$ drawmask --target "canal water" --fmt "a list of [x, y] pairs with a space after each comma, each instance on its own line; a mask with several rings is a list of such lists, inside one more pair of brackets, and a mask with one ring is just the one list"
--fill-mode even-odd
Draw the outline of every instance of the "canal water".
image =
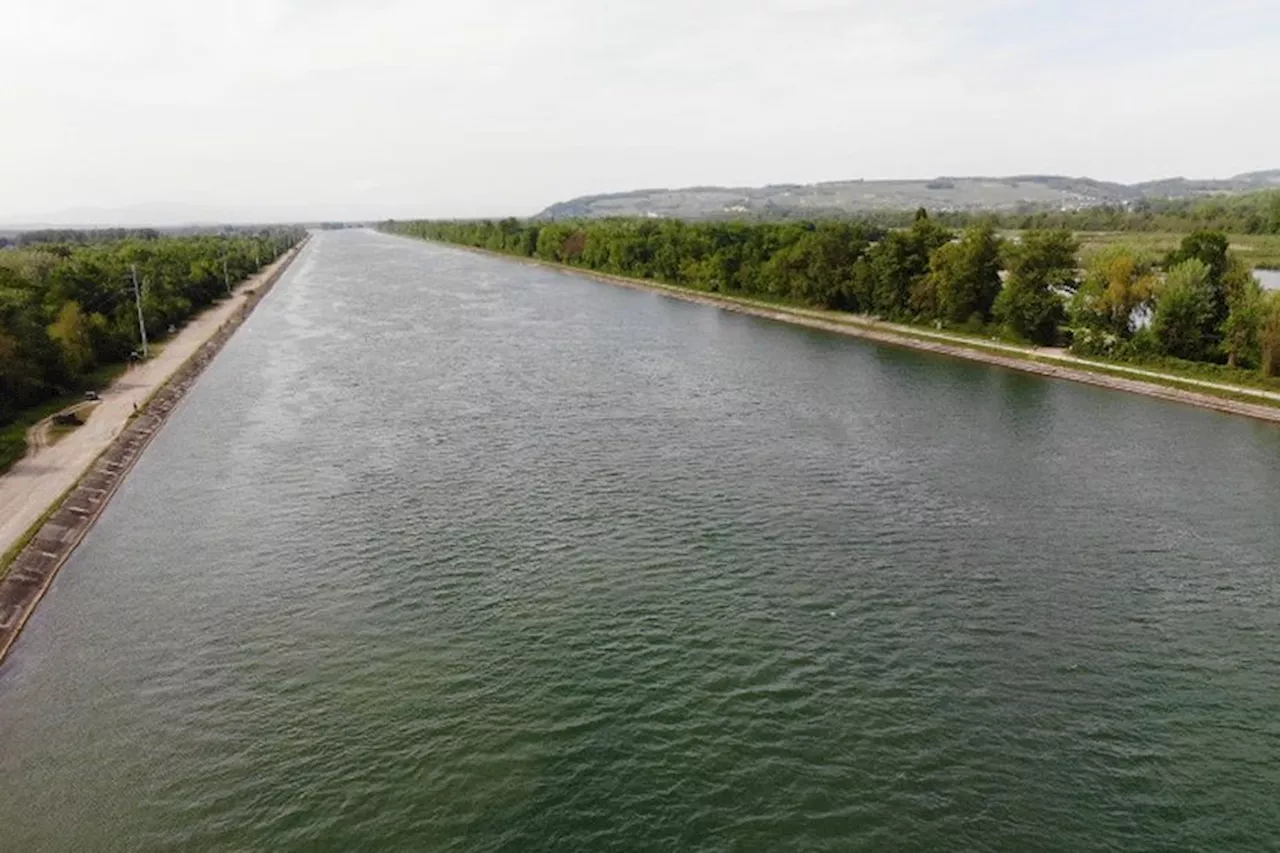
[[493, 258], [364, 231], [321, 232], [175, 413], [62, 574], [0, 674], [0, 849], [18, 851], [1022, 851], [1271, 849], [1280, 835], [1280, 429], [1217, 413], [804, 330]]

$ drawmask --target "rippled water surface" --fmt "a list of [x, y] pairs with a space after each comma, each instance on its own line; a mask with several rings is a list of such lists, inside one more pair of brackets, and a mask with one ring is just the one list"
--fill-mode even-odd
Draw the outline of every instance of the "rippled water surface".
[[1280, 843], [1280, 429], [1187, 407], [829, 336], [495, 259], [367, 232], [322, 233], [193, 390], [64, 571], [0, 675], [0, 848], [9, 851], [376, 851], [1263, 850]]

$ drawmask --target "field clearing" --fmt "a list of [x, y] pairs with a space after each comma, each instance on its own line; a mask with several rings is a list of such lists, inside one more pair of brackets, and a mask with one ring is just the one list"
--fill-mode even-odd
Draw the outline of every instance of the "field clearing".
[[[1105, 246], [1121, 244], [1161, 256], [1179, 245], [1185, 234], [1172, 232], [1111, 231], [1107, 232], [1076, 232], [1080, 242], [1082, 255], [1087, 256]], [[1253, 268], [1280, 269], [1280, 235], [1229, 234], [1230, 249]]]

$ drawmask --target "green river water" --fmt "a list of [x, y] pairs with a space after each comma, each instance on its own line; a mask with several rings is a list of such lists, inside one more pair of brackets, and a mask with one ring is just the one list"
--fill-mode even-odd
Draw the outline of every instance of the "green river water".
[[1212, 412], [804, 330], [461, 251], [368, 232], [321, 232], [191, 392], [63, 571], [0, 674], [0, 851], [1260, 851], [1280, 847], [1280, 429]]

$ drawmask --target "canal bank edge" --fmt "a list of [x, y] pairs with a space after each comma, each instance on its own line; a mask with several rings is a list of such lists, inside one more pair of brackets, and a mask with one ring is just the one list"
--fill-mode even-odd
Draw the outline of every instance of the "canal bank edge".
[[0, 566], [0, 664], [4, 660], [63, 564], [83, 539], [140, 456], [199, 376], [289, 267], [310, 239], [309, 235], [288, 252], [270, 276], [249, 295], [242, 306], [228, 319], [143, 403], [138, 412], [73, 485], [30, 530], [25, 543], [8, 566]]
[[[808, 314], [802, 309], [769, 306], [745, 300], [700, 292], [652, 281], [625, 277], [538, 259], [512, 255], [482, 248], [431, 240], [439, 245], [505, 260], [544, 267], [614, 285], [653, 292], [674, 299], [711, 306], [738, 313], [897, 346], [980, 362], [1028, 373], [1157, 398], [1276, 424], [1280, 424], [1280, 407], [1245, 401], [1187, 389], [1188, 381], [1174, 375], [1167, 375], [1167, 384], [1118, 376], [1112, 371], [1125, 371], [1123, 364], [1112, 367], [1106, 364], [1075, 366], [1052, 362], [1052, 357], [1029, 352], [1022, 355], [1007, 354], [984, 348], [980, 342], [929, 340], [927, 330], [898, 331], [891, 325], [854, 317], [841, 321], [830, 320]], [[405, 239], [419, 239], [402, 235], [390, 234]], [[1248, 394], [1253, 389], [1241, 388], [1241, 393]]]

